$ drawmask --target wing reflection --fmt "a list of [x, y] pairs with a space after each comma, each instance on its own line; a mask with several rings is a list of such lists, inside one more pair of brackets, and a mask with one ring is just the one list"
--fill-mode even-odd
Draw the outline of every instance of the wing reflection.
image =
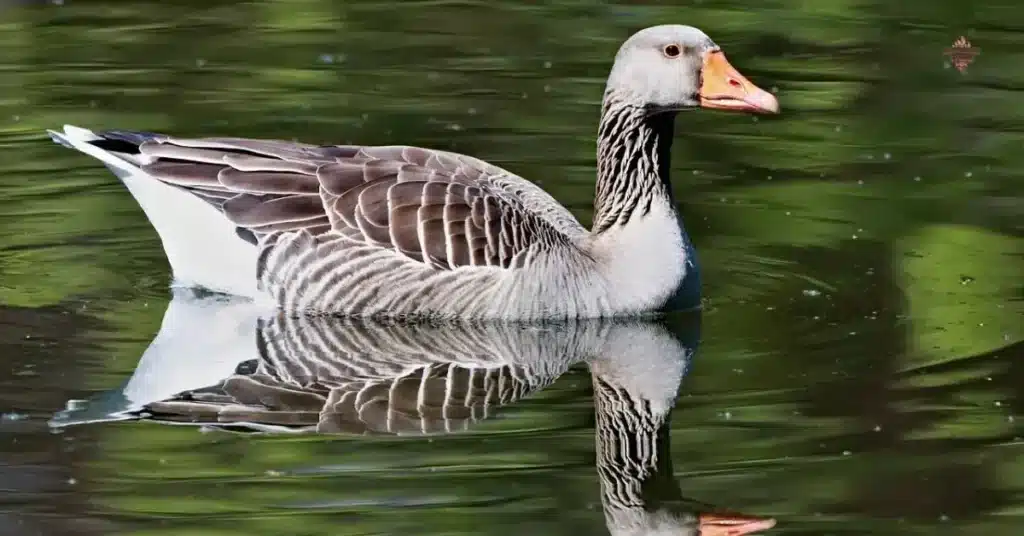
[[458, 432], [547, 386], [576, 364], [589, 366], [592, 378], [596, 419], [597, 466], [607, 527], [613, 535], [667, 534], [742, 535], [772, 527], [774, 520], [723, 512], [682, 497], [673, 473], [669, 448], [670, 415], [699, 338], [700, 313], [676, 319], [671, 331], [664, 323], [636, 320], [593, 320], [541, 325], [478, 323], [404, 324], [392, 321], [291, 316], [260, 310], [248, 303], [200, 297], [179, 290], [169, 306], [161, 329], [143, 356], [132, 378], [121, 388], [56, 415], [50, 425], [57, 427], [101, 421], [133, 419], [259, 432], [421, 435]]

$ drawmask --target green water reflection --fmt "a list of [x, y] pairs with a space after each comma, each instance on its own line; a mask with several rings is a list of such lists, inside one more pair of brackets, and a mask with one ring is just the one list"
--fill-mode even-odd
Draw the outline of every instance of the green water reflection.
[[[201, 135], [243, 135], [331, 143], [409, 143], [474, 154], [537, 181], [589, 223], [598, 101], [612, 56], [622, 39], [639, 27], [673, 21], [700, 26], [718, 41], [734, 65], [761, 87], [776, 87], [784, 113], [772, 119], [699, 112], [678, 119], [673, 172], [682, 212], [701, 255], [707, 301], [702, 346], [672, 419], [672, 453], [684, 495], [780, 519], [779, 532], [804, 533], [1017, 535], [1024, 513], [1020, 409], [1024, 404], [1024, 245], [1023, 112], [1020, 106], [1024, 8], [1009, 2], [772, 1], [754, 5], [720, 0], [693, 2], [394, 2], [307, 0], [238, 2], [70, 1], [0, 7], [0, 356], [0, 411], [9, 416], [0, 425], [0, 532], [7, 534], [366, 534], [593, 533], [604, 531], [594, 453], [592, 387], [585, 370], [572, 371], [471, 435], [424, 440], [238, 436], [150, 424], [104, 424], [51, 435], [44, 422], [69, 399], [116, 387], [129, 376], [163, 319], [169, 274], [156, 236], [124, 188], [91, 159], [51, 144], [42, 131], [66, 123]], [[982, 51], [964, 75], [944, 64], [943, 50], [964, 34]], [[394, 500], [358, 503], [362, 491]]]

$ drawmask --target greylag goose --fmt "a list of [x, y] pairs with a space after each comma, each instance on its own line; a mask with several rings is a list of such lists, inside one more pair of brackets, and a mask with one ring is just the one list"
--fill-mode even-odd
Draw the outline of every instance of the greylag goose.
[[365, 316], [475, 318], [526, 320], [625, 316], [700, 305], [694, 252], [678, 216], [668, 173], [674, 118], [678, 111], [700, 107], [757, 113], [778, 113], [777, 98], [751, 83], [729, 64], [720, 48], [699, 29], [680, 25], [662, 25], [638, 31], [621, 45], [608, 78], [598, 132], [595, 213], [590, 232], [562, 205], [536, 185], [508, 171], [467, 155], [409, 146], [319, 146], [281, 141], [228, 138], [187, 139], [152, 133], [120, 131], [94, 132], [71, 125], [49, 135], [57, 142], [99, 159], [124, 182], [160, 235], [176, 284], [265, 299], [286, 311]]
[[674, 477], [669, 442], [672, 409], [700, 339], [700, 312], [676, 317], [672, 332], [660, 323], [631, 320], [599, 319], [572, 321], [545, 329], [526, 329], [511, 323], [401, 323], [370, 319], [268, 313], [236, 300], [200, 298], [187, 289], [176, 289], [160, 330], [126, 385], [57, 415], [50, 424], [58, 428], [100, 421], [138, 419], [167, 424], [191, 425], [237, 432], [423, 435], [461, 432], [500, 409], [542, 389], [579, 362], [589, 365], [594, 393], [596, 460], [606, 525], [613, 536], [655, 536], [664, 534], [740, 536], [772, 527], [774, 520], [721, 511], [683, 496]]
[[58, 414], [50, 424], [59, 427], [103, 421], [140, 419], [254, 431], [415, 435], [456, 432], [492, 415], [495, 410], [545, 388], [574, 365], [603, 354], [610, 343], [621, 349], [628, 340], [636, 346], [630, 353], [645, 364], [644, 350], [677, 368], [689, 358], [690, 348], [696, 344], [699, 315], [684, 315], [678, 318], [688, 328], [682, 337], [674, 337], [659, 325], [631, 319], [581, 319], [528, 328], [512, 322], [400, 322], [384, 319], [285, 314], [241, 299], [201, 294], [188, 288], [175, 288], [160, 329], [138, 363], [134, 374], [123, 386]]
[[621, 337], [611, 341], [590, 364], [594, 395], [597, 466], [601, 487], [601, 498], [607, 526], [612, 536], [651, 536], [674, 535], [699, 536], [739, 536], [774, 528], [775, 519], [724, 511], [683, 496], [674, 475], [670, 446], [670, 414], [675, 405], [679, 387], [686, 372], [685, 362], [667, 360], [665, 355], [660, 355], [649, 338]]

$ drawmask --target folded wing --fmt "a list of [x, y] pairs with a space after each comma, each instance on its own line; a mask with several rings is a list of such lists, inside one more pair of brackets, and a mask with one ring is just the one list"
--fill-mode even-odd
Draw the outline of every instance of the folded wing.
[[443, 271], [466, 266], [487, 266], [511, 269], [526, 266], [537, 253], [554, 248], [573, 247], [572, 238], [585, 232], [572, 215], [539, 187], [500, 168], [466, 155], [406, 146], [317, 146], [280, 141], [227, 138], [187, 139], [127, 132], [107, 132], [100, 143], [137, 145], [139, 165], [150, 176], [186, 190], [219, 208], [238, 228], [238, 233], [255, 244], [272, 233], [304, 231], [316, 237], [332, 231], [360, 244], [388, 249], [403, 257]]

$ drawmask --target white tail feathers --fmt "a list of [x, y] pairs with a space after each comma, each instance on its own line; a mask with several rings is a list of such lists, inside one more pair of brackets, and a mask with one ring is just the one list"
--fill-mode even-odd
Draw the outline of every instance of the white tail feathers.
[[160, 237], [174, 277], [175, 284], [182, 286], [200, 286], [215, 291], [255, 298], [259, 296], [256, 276], [257, 248], [236, 234], [236, 227], [217, 208], [186, 191], [149, 176], [138, 165], [145, 162], [139, 156], [109, 151], [90, 143], [103, 138], [89, 130], [65, 124], [63, 132], [48, 131], [54, 142], [76, 149], [101, 161], [121, 179], [143, 210]]

